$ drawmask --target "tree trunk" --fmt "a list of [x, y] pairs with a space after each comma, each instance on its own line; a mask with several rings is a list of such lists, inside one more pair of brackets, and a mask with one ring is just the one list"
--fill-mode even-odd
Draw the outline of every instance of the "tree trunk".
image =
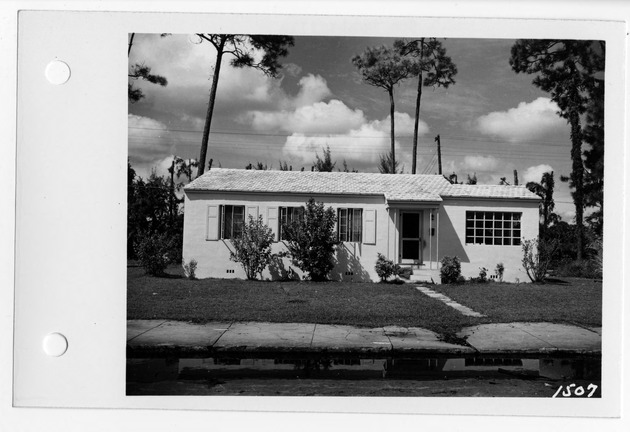
[[133, 42], [135, 35], [135, 33], [131, 33], [129, 42], [128, 47], [128, 56], [130, 55], [131, 47], [132, 49]]
[[422, 90], [422, 83], [423, 77], [421, 72], [419, 75], [418, 84], [416, 104], [415, 118], [414, 131], [412, 153], [412, 174], [416, 174], [417, 158], [417, 150], [418, 134], [419, 120], [421, 100]]
[[393, 93], [393, 87], [388, 90], [390, 101], [390, 121], [391, 129], [390, 127], [391, 133], [391, 173], [396, 174], [395, 148], [395, 136], [394, 115], [395, 109]]
[[584, 198], [583, 184], [584, 176], [584, 169], [582, 157], [582, 133], [579, 114], [575, 108], [572, 108], [569, 117], [571, 128], [571, 138], [572, 146], [571, 151], [573, 184], [575, 189], [573, 196], [576, 212], [575, 221], [576, 219], [577, 241], [577, 259], [581, 260], [583, 256], [583, 220]]
[[200, 176], [204, 173], [207, 150], [210, 130], [218, 83], [221, 65], [222, 57], [224, 53], [223, 50], [226, 40], [222, 35], [219, 46], [217, 49], [217, 54], [214, 71], [212, 85], [210, 93], [209, 101], [203, 134], [198, 167], [198, 176]]
[[171, 169], [169, 170], [170, 174], [170, 185], [171, 187], [169, 193], [169, 229], [172, 229], [173, 225], [174, 215], [173, 194], [174, 196], [174, 181], [175, 163], [175, 159], [174, 157], [171, 165]]

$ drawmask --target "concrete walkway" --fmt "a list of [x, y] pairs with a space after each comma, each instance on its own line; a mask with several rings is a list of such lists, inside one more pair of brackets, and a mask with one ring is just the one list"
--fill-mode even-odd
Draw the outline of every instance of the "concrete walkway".
[[435, 291], [423, 286], [419, 286], [415, 288], [427, 296], [428, 296], [438, 300], [453, 308], [462, 314], [466, 316], [477, 317], [486, 317], [483, 314], [476, 312], [471, 309], [456, 302], [450, 298], [441, 293]]
[[588, 329], [560, 324], [536, 323], [486, 324], [463, 329], [458, 336], [467, 340], [468, 346], [449, 343], [440, 340], [439, 335], [426, 329], [390, 326], [369, 329], [346, 326], [297, 323], [272, 323], [250, 322], [241, 323], [215, 322], [204, 324], [162, 320], [129, 320], [127, 324], [127, 352], [130, 357], [171, 355], [196, 357], [209, 356], [213, 353], [309, 353], [330, 352], [335, 353], [399, 355], [410, 354], [442, 355], [495, 354], [601, 354], [601, 328]]

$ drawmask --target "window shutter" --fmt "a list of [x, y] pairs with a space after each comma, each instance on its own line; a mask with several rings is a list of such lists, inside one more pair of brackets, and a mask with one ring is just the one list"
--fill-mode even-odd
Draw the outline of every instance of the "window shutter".
[[215, 205], [209, 205], [207, 209], [207, 223], [206, 240], [218, 240], [219, 236], [219, 206]]
[[267, 209], [267, 224], [271, 229], [274, 236], [274, 241], [278, 241], [278, 233], [279, 229], [278, 220], [278, 208], [276, 207], [272, 207]]
[[376, 209], [369, 209], [364, 212], [365, 217], [364, 228], [364, 244], [376, 244]]
[[247, 216], [245, 222], [246, 223], [248, 223], [249, 219], [249, 216], [253, 216], [252, 217], [255, 221], [258, 217], [258, 207], [256, 206], [248, 206], [247, 209]]

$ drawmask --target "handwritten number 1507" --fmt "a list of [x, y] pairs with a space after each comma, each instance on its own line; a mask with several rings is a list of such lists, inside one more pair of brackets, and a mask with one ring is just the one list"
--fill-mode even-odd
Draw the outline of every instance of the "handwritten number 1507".
[[586, 391], [590, 391], [589, 392], [586, 397], [590, 398], [594, 394], [598, 387], [597, 385], [590, 383], [585, 390], [583, 386], [576, 386], [576, 384], [572, 384], [565, 386], [561, 385], [553, 396], [553, 399], [559, 395], [563, 397], [570, 397], [575, 396], [580, 397], [585, 395]]

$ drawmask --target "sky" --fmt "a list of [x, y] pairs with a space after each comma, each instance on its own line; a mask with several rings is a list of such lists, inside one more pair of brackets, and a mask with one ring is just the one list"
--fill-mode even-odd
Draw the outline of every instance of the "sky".
[[[363, 172], [376, 172], [380, 154], [388, 153], [390, 146], [389, 98], [385, 90], [366, 84], [350, 60], [368, 47], [393, 44], [394, 38], [297, 36], [287, 56], [281, 59], [283, 66], [279, 77], [271, 78], [252, 68], [237, 69], [230, 66], [228, 56], [222, 64], [206, 160], [213, 159], [213, 167], [240, 168], [259, 161], [275, 169], [285, 160], [295, 170], [311, 168], [316, 157], [328, 145], [339, 169], [346, 160], [348, 167]], [[517, 170], [520, 184], [540, 180], [544, 172], [553, 171], [556, 181], [555, 200], [557, 214], [570, 223], [575, 213], [568, 186], [560, 181], [560, 175], [568, 175], [571, 169], [569, 125], [557, 114], [558, 108], [549, 95], [532, 84], [533, 75], [515, 74], [509, 65], [510, 49], [515, 40], [500, 39], [441, 39], [443, 45], [457, 67], [456, 83], [447, 88], [424, 87], [422, 94], [418, 145], [417, 174], [438, 172], [435, 136], [440, 134], [443, 174], [457, 173], [459, 181], [466, 181], [468, 175], [476, 175], [479, 184], [498, 184], [503, 176], [513, 184], [513, 170]], [[187, 159], [199, 157], [216, 53], [213, 46], [192, 35], [135, 34], [128, 64], [143, 63], [168, 80], [166, 87], [135, 80], [134, 85], [142, 90], [146, 97], [128, 107], [129, 159], [137, 174], [146, 179], [153, 169], [164, 175], [174, 155]], [[410, 78], [395, 88], [396, 157], [410, 174], [417, 79]]]

